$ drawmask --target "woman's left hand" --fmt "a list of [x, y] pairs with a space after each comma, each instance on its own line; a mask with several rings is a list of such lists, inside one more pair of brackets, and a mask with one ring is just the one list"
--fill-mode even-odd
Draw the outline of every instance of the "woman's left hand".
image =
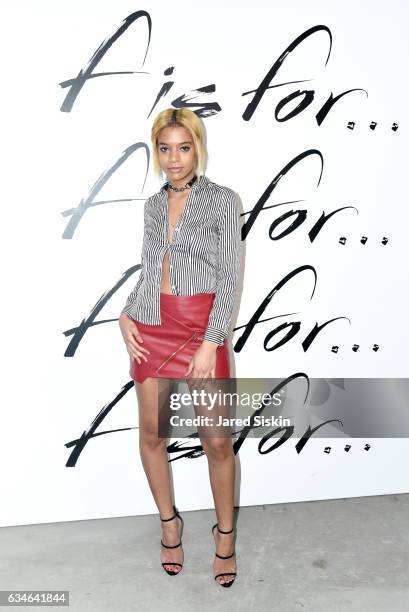
[[196, 351], [190, 360], [188, 368], [185, 374], [187, 377], [191, 372], [192, 378], [215, 378], [216, 355], [217, 345], [214, 343], [203, 341], [200, 347]]

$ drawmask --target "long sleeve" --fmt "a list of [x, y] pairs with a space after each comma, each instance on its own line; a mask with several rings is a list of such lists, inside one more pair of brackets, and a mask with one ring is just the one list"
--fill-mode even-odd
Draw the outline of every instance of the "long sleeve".
[[215, 293], [215, 297], [204, 336], [204, 340], [210, 341], [222, 346], [229, 329], [234, 304], [240, 269], [240, 256], [241, 234], [240, 212], [236, 195], [233, 191], [229, 190], [221, 216], [219, 227], [218, 259], [217, 270], [217, 283]]
[[133, 305], [137, 297], [138, 291], [144, 280], [144, 251], [146, 230], [147, 218], [147, 212], [148, 198], [144, 205], [144, 238], [142, 247], [141, 260], [141, 269], [139, 277], [134, 288], [127, 298], [126, 303], [120, 314], [125, 313], [131, 318], [131, 314]]

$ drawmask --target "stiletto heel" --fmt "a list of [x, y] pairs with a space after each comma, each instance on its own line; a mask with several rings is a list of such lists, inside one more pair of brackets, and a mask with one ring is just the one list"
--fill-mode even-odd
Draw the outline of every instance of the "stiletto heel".
[[[160, 564], [162, 564], [163, 568], [169, 576], [174, 576], [180, 573], [183, 567], [183, 564], [176, 562], [164, 562]], [[161, 522], [166, 522], [172, 520], [176, 517], [180, 518], [181, 523], [180, 540], [178, 544], [172, 546], [168, 545], [165, 545], [161, 538], [161, 545], [166, 548], [171, 549], [177, 548], [181, 546], [182, 542], [181, 538], [183, 530], [184, 522], [177, 509], [173, 505], [173, 509], [175, 513], [172, 517], [166, 519], [160, 518]], [[173, 565], [180, 566], [181, 569], [179, 571], [175, 571], [169, 570], [164, 567], [168, 565]]]
[[[222, 572], [214, 576], [217, 583], [224, 587], [230, 587], [233, 583], [238, 572]], [[221, 583], [217, 579], [218, 577], [223, 576], [229, 576], [227, 575], [234, 576], [234, 578], [228, 582]], [[229, 531], [224, 531], [220, 530], [217, 522], [212, 528], [212, 533], [214, 537], [214, 530], [216, 526], [219, 532], [225, 534], [229, 534], [234, 531], [234, 527]], [[230, 555], [226, 556], [222, 556], [215, 552], [216, 557], [223, 559], [229, 559], [235, 555], [235, 549]]]

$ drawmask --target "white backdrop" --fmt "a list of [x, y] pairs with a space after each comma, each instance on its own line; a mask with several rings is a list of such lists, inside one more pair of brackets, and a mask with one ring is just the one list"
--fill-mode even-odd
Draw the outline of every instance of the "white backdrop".
[[[329, 3], [315, 0], [276, 4], [265, 1], [225, 3], [155, 2], [77, 0], [63, 4], [44, 0], [3, 5], [2, 71], [3, 209], [2, 270], [3, 280], [1, 476], [1, 526], [151, 513], [156, 511], [139, 458], [136, 395], [128, 376], [129, 360], [116, 319], [140, 272], [124, 275], [140, 262], [143, 201], [161, 187], [147, 163], [152, 120], [163, 108], [187, 104], [194, 110], [204, 109], [209, 153], [208, 178], [235, 190], [241, 199], [244, 223], [254, 220], [243, 243], [243, 274], [233, 323], [232, 348], [236, 344], [257, 308], [278, 282], [300, 266], [311, 266], [317, 274], [315, 293], [312, 269], [300, 273], [275, 296], [234, 360], [236, 377], [285, 377], [301, 371], [312, 377], [407, 377], [408, 312], [407, 237], [407, 114], [408, 8], [404, 0]], [[275, 451], [261, 456], [255, 439], [248, 439], [237, 454], [237, 504], [246, 505], [368, 495], [408, 491], [408, 439], [332, 439], [328, 429], [328, 439], [312, 439], [298, 455], [293, 438]], [[213, 507], [205, 457], [172, 461], [176, 501], [181, 510]], [[279, 324], [296, 321], [302, 325], [293, 339], [274, 351], [265, 350], [265, 336]], [[301, 224], [283, 238], [271, 240], [270, 227], [282, 214], [303, 210], [280, 222], [271, 233], [275, 237], [297, 220]], [[334, 319], [306, 351], [301, 344], [315, 325]], [[78, 443], [104, 409], [108, 412], [81, 450]], [[313, 240], [308, 235], [320, 218], [337, 210]], [[90, 62], [104, 43], [109, 49], [90, 71]], [[264, 194], [264, 208], [256, 218], [250, 214]], [[135, 11], [145, 11], [146, 15], [123, 28]], [[281, 172], [283, 176], [267, 198], [265, 192]], [[284, 175], [284, 168], [300, 155], [300, 160]], [[92, 191], [106, 172], [109, 180]], [[258, 98], [254, 95], [272, 69]], [[343, 451], [346, 440], [353, 446], [348, 454]]]

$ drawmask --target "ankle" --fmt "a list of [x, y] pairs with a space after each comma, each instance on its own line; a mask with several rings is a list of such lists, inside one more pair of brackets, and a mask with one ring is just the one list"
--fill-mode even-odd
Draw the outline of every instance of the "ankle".
[[170, 532], [177, 531], [180, 526], [180, 520], [176, 518], [174, 518], [176, 519], [168, 522], [163, 522], [161, 523], [162, 531], [165, 532]]
[[165, 524], [173, 521], [178, 513], [174, 505], [170, 508], [166, 509], [163, 513], [159, 512], [159, 518], [162, 524]]
[[233, 535], [234, 533], [234, 526], [232, 527], [228, 527], [220, 526], [218, 523], [216, 529], [218, 533], [219, 533], [222, 535]]

